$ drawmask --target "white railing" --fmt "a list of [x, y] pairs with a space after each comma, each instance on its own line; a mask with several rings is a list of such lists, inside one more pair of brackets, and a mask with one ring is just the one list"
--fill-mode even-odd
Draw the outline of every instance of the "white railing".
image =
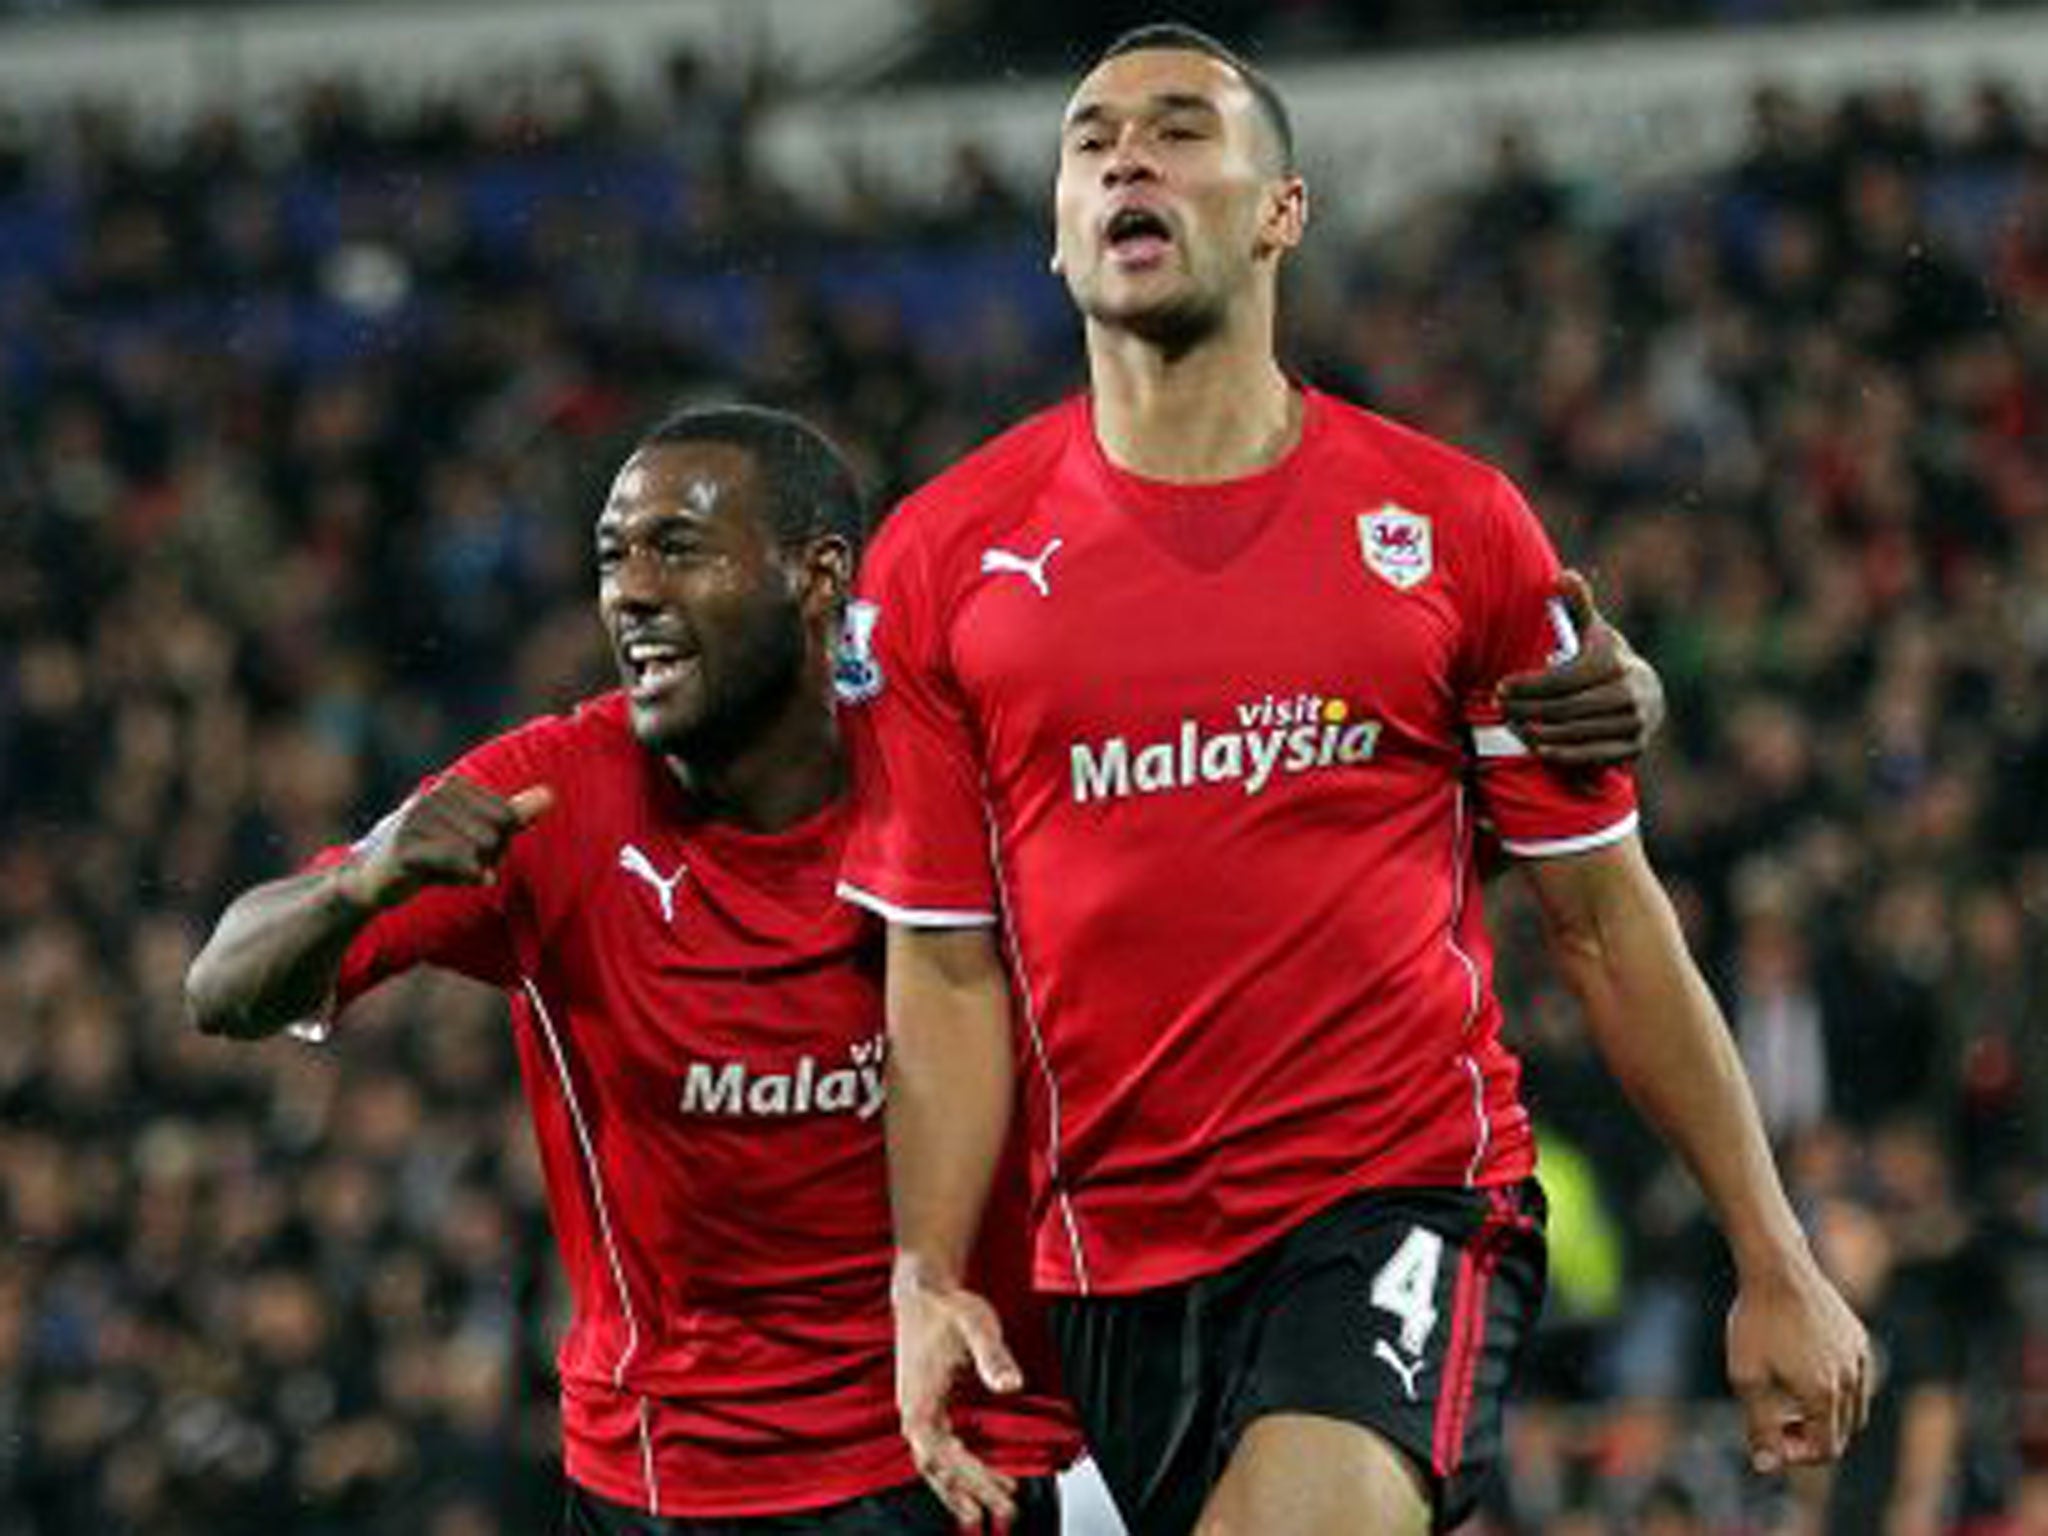
[[[1548, 161], [1579, 181], [1627, 192], [1654, 178], [1727, 160], [1747, 130], [1749, 94], [1769, 80], [1824, 98], [1855, 84], [1913, 79], [1939, 103], [1958, 101], [1981, 76], [1995, 74], [2032, 93], [2048, 81], [2048, 6], [1919, 20], [1857, 18], [1720, 31], [1463, 48], [1287, 65], [1275, 71], [1299, 118], [1304, 157], [1324, 220], [1359, 229], [1397, 215], [1415, 196], [1480, 174], [1501, 125], [1520, 124]], [[687, 41], [715, 67], [736, 67], [765, 46], [801, 81], [841, 80], [911, 38], [925, 8], [916, 0], [464, 0], [403, 3], [330, 3], [0, 24], [0, 101], [24, 111], [87, 93], [111, 97], [164, 122], [203, 107], [257, 108], [308, 75], [348, 73], [390, 92], [468, 86], [576, 53], [597, 60], [630, 95], [647, 90], [670, 48]], [[970, 140], [1028, 186], [1049, 179], [1055, 121], [1069, 82], [1044, 78], [1004, 84], [849, 92], [841, 87], [787, 100], [762, 126], [763, 162], [800, 196], [831, 198], [851, 168], [912, 200], [942, 192], [955, 148]]]
[[765, 47], [798, 81], [829, 76], [885, 52], [918, 24], [917, 0], [447, 0], [327, 0], [323, 3], [244, 8], [205, 8], [0, 22], [0, 102], [26, 112], [86, 94], [116, 99], [158, 120], [179, 120], [197, 109], [257, 107], [305, 76], [344, 73], [400, 94], [470, 84], [576, 54], [593, 58], [627, 91], [647, 90], [671, 48], [687, 43], [715, 65], [738, 68]]
[[[2048, 84], [2048, 7], [1919, 21], [1863, 18], [1706, 32], [1450, 49], [1277, 68], [1275, 74], [1295, 113], [1307, 171], [1322, 214], [1354, 229], [1386, 220], [1418, 194], [1473, 178], [1487, 166], [1498, 128], [1518, 123], [1550, 163], [1575, 180], [1629, 190], [1657, 177], [1726, 161], [1747, 134], [1749, 96], [1760, 83], [1775, 80], [1824, 101], [1853, 85], [1907, 79], [1922, 83], [1937, 103], [1954, 104], [1983, 76], [1996, 74], [2027, 95]], [[1005, 86], [927, 90], [820, 104], [792, 101], [765, 126], [765, 160], [791, 185], [816, 188], [836, 184], [849, 160], [887, 187], [913, 195], [938, 191], [955, 145], [968, 138], [1025, 183], [1048, 183], [1058, 114], [1070, 81], [1033, 80]]]

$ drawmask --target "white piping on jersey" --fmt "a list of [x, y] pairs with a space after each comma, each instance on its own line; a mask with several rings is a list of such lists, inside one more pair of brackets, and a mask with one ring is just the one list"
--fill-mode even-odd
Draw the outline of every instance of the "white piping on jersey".
[[638, 1417], [643, 1467], [650, 1513], [657, 1519], [662, 1518], [659, 1484], [656, 1471], [650, 1421], [650, 1403], [648, 1397], [640, 1396]]
[[1477, 1128], [1475, 1148], [1465, 1174], [1465, 1187], [1474, 1187], [1484, 1164], [1486, 1153], [1490, 1145], [1490, 1122], [1485, 1103], [1485, 1086], [1483, 1074], [1475, 1059], [1468, 1052], [1461, 1054], [1460, 1061], [1471, 1081], [1473, 1092], [1473, 1112]]
[[529, 978], [522, 977], [523, 988], [533, 1005], [562, 1086], [565, 1101], [591, 1185], [594, 1212], [627, 1327], [627, 1339], [612, 1371], [613, 1386], [622, 1391], [625, 1368], [637, 1351], [639, 1331], [610, 1219], [599, 1167], [554, 1022], [536, 984]]
[[1524, 842], [1503, 840], [1504, 850], [1521, 857], [1540, 858], [1561, 856], [1587, 851], [1621, 841], [1636, 831], [1639, 825], [1639, 811], [1631, 810], [1623, 818], [1607, 827], [1586, 834], [1556, 839]]
[[[1458, 940], [1470, 849], [1467, 842], [1466, 790], [1461, 783], [1455, 790], [1452, 851], [1452, 897], [1445, 937], [1451, 952], [1466, 970], [1468, 981], [1468, 1004], [1460, 1029], [1461, 1044], [1465, 1044], [1481, 1006], [1481, 984], [1477, 966]], [[1476, 1183], [1490, 1145], [1490, 1122], [1486, 1107], [1484, 1075], [1469, 1049], [1461, 1049], [1458, 1060], [1472, 1082], [1476, 1132], [1474, 1152], [1466, 1170], [1465, 1183], [1468, 1188]]]
[[994, 912], [969, 909], [938, 909], [900, 906], [841, 879], [835, 887], [837, 897], [873, 912], [888, 921], [902, 926], [934, 928], [963, 928], [994, 925], [998, 920]]
[[1481, 759], [1507, 758], [1529, 755], [1530, 749], [1520, 736], [1510, 727], [1498, 724], [1472, 726], [1470, 733], [1474, 753]]
[[1038, 1017], [1031, 980], [1015, 930], [1016, 904], [1011, 895], [994, 816], [987, 815], [988, 799], [984, 783], [983, 802], [988, 830], [990, 859], [1008, 917], [1001, 925], [1002, 938], [1008, 951], [1036, 1061], [1046, 1085], [1048, 1105], [1047, 1181], [1062, 1218], [1070, 1249], [1070, 1254], [1081, 1295], [1093, 1290], [1076, 1215], [1064, 1181], [1060, 1156], [1062, 1117], [1058, 1083], [1049, 1062]]

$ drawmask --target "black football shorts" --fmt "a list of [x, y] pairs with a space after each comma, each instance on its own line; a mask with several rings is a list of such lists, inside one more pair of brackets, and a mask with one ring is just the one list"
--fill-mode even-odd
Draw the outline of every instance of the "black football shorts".
[[[571, 1482], [569, 1486], [563, 1536], [960, 1536], [960, 1528], [933, 1492], [918, 1482], [815, 1510], [787, 1515], [700, 1519], [658, 1517], [602, 1498]], [[1048, 1477], [1018, 1480], [1018, 1519], [1010, 1529], [1014, 1536], [1059, 1536], [1060, 1522], [1057, 1480]]]
[[1186, 1536], [1245, 1429], [1262, 1414], [1299, 1413], [1353, 1422], [1377, 1432], [1411, 1459], [1433, 1495], [1435, 1529], [1447, 1531], [1468, 1516], [1502, 1452], [1504, 1403], [1540, 1310], [1546, 1275], [1544, 1196], [1533, 1179], [1517, 1187], [1376, 1190], [1348, 1197], [1224, 1270], [1183, 1283], [1126, 1295], [1059, 1297], [1050, 1311], [1068, 1390], [1080, 1412], [1090, 1448], [1133, 1536]]

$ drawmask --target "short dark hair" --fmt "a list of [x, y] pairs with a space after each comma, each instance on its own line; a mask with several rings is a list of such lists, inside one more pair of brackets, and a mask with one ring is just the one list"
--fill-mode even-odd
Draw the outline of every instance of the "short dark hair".
[[1249, 88], [1278, 145], [1283, 171], [1290, 173], [1295, 169], [1295, 142], [1290, 112], [1272, 80], [1231, 47], [1202, 30], [1180, 22], [1157, 22], [1130, 29], [1109, 42], [1095, 62], [1097, 67], [1113, 58], [1142, 50], [1175, 50], [1201, 53], [1231, 68]]
[[844, 456], [822, 432], [794, 413], [754, 405], [728, 403], [679, 407], [641, 437], [638, 448], [707, 442], [729, 445], [749, 453], [762, 474], [768, 493], [769, 530], [780, 545], [794, 546], [822, 536], [837, 535], [858, 552], [867, 532], [867, 516], [857, 481]]

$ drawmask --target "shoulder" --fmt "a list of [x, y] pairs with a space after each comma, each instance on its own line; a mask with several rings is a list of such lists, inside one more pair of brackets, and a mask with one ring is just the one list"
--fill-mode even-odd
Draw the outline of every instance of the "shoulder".
[[1086, 396], [1072, 396], [1018, 424], [975, 450], [904, 499], [885, 519], [871, 546], [869, 561], [887, 564], [904, 560], [912, 549], [930, 550], [987, 537], [1028, 512], [1044, 490], [1087, 419]]
[[516, 839], [506, 867], [517, 884], [552, 901], [572, 901], [593, 858], [608, 860], [620, 839], [649, 816], [650, 755], [633, 736], [623, 695], [613, 692], [586, 699], [560, 713], [530, 719], [480, 746], [451, 769], [503, 796], [542, 786], [552, 792], [553, 806]]
[[1503, 561], [1546, 563], [1547, 536], [1518, 488], [1504, 471], [1476, 456], [1415, 429], [1333, 397], [1323, 396], [1329, 454], [1341, 464], [1323, 479], [1333, 485], [1370, 485], [1374, 493], [1356, 508], [1362, 519], [1384, 519], [1391, 525], [1422, 520], [1439, 566], [1464, 573], [1481, 588], [1492, 584], [1491, 568]]
[[601, 772], [608, 759], [631, 762], [635, 746], [622, 694], [612, 692], [585, 699], [563, 712], [532, 718], [475, 747], [450, 769], [501, 791], [520, 789], [536, 773]]
[[1317, 395], [1325, 412], [1333, 451], [1348, 457], [1372, 459], [1381, 477], [1409, 486], [1415, 499], [1428, 505], [1416, 509], [1442, 515], [1466, 509], [1493, 516], [1502, 500], [1518, 503], [1521, 499], [1506, 475], [1498, 468], [1472, 454], [1411, 427], [1334, 396]]

